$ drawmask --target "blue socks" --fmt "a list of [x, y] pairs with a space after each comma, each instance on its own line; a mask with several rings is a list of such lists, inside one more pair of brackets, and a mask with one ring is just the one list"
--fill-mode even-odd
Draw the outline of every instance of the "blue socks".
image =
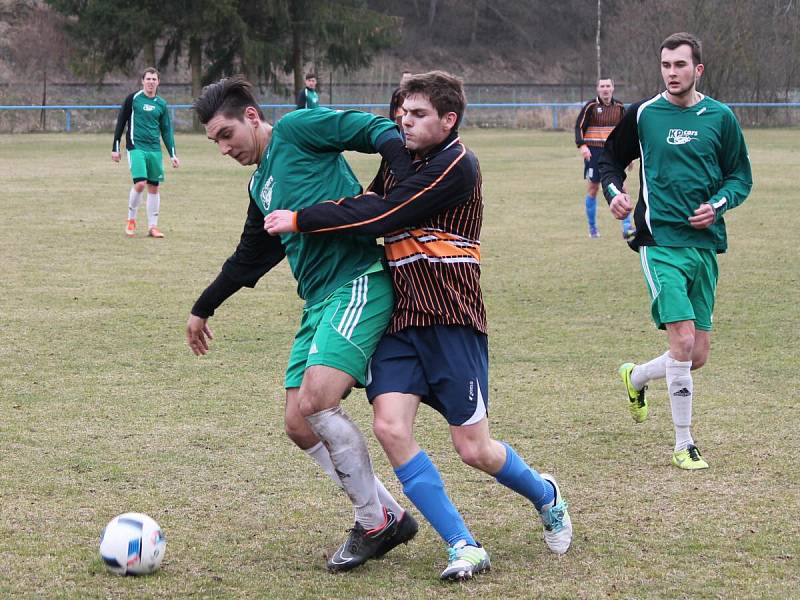
[[588, 225], [591, 232], [597, 231], [596, 218], [596, 198], [591, 196], [587, 195], [585, 199], [585, 208]]
[[625, 233], [632, 229], [631, 220], [631, 214], [629, 214], [622, 222], [622, 229], [623, 233]]
[[461, 540], [466, 540], [467, 544], [473, 546], [477, 545], [458, 511], [447, 495], [441, 478], [438, 471], [424, 451], [421, 451], [406, 463], [394, 469], [406, 495], [447, 544], [451, 547]]
[[535, 506], [540, 513], [543, 507], [553, 502], [555, 498], [555, 492], [553, 486], [527, 465], [516, 453], [511, 446], [503, 442], [507, 454], [505, 463], [501, 469], [495, 476], [496, 480], [500, 483], [530, 500]]

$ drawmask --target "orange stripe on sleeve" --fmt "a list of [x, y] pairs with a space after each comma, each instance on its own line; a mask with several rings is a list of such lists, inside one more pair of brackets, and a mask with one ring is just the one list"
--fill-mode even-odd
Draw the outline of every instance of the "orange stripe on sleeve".
[[[398, 211], [412, 202], [417, 200], [425, 194], [435, 188], [447, 175], [453, 168], [466, 154], [466, 148], [462, 143], [462, 148], [461, 152], [436, 180], [426, 187], [418, 192], [402, 203], [376, 217], [355, 223], [312, 230], [317, 233], [341, 230], [368, 224], [379, 220]], [[344, 198], [334, 202], [340, 205]]]

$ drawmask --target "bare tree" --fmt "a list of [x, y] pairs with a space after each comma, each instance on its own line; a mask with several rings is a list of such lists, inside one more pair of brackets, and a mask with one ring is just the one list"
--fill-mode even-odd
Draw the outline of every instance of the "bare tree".
[[602, 0], [597, 0], [597, 17], [596, 40], [597, 68], [597, 76], [598, 82], [602, 75], [601, 50], [601, 26], [602, 22], [601, 17], [601, 6]]

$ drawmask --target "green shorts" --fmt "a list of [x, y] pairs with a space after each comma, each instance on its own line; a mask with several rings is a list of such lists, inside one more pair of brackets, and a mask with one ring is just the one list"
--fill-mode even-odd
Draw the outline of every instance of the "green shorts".
[[313, 306], [304, 308], [300, 326], [293, 343], [285, 376], [285, 389], [300, 387], [306, 368], [315, 365], [323, 365], [340, 370], [350, 375], [363, 387], [366, 383], [367, 367], [372, 355], [390, 320], [394, 305], [394, 297], [390, 275], [382, 269], [361, 276], [336, 290], [329, 297]]
[[715, 250], [710, 249], [649, 246], [641, 246], [639, 250], [641, 265], [651, 299], [651, 313], [656, 326], [664, 330], [666, 324], [681, 321], [694, 321], [696, 329], [706, 331], [712, 330], [712, 319], [718, 275], [718, 268]]
[[164, 174], [161, 151], [150, 151], [134, 149], [127, 151], [128, 160], [132, 178], [134, 182], [145, 180], [150, 183], [164, 182]]

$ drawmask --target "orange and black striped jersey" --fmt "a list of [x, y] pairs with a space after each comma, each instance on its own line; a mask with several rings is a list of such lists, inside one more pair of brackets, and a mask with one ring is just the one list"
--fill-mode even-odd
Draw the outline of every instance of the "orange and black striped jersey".
[[622, 118], [624, 111], [624, 104], [613, 97], [608, 105], [602, 103], [599, 98], [595, 98], [584, 105], [577, 118], [575, 128], [575, 137], [576, 145], [580, 147], [584, 144], [588, 146], [602, 148], [611, 132]]
[[384, 163], [367, 193], [305, 208], [296, 213], [297, 230], [304, 232], [368, 234], [384, 237], [385, 251], [396, 294], [394, 315], [387, 331], [391, 333], [413, 326], [448, 325], [469, 326], [482, 333], [487, 331], [486, 314], [480, 286], [480, 238], [483, 204], [479, 163], [474, 154], [463, 145], [455, 132], [428, 155], [414, 163], [415, 173], [397, 182]]

